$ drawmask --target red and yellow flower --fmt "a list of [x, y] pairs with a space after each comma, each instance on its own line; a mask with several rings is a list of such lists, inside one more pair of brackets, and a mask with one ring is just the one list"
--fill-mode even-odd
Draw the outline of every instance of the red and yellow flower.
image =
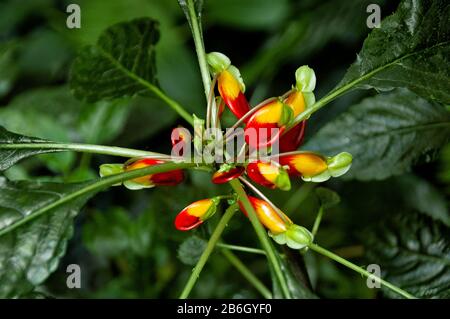
[[[252, 196], [248, 196], [249, 201], [253, 207], [260, 222], [274, 235], [282, 233], [288, 230], [293, 223], [285, 214], [280, 211], [277, 212], [269, 203], [261, 199]], [[241, 201], [239, 201], [239, 205], [242, 212], [247, 216], [249, 215]]]
[[197, 201], [184, 208], [176, 217], [174, 223], [176, 229], [183, 231], [187, 231], [195, 228], [202, 224], [206, 220], [212, 216], [216, 213], [217, 206], [220, 200], [216, 197], [214, 198], [210, 198]]
[[217, 78], [217, 84], [220, 96], [233, 114], [239, 119], [243, 116], [250, 110], [250, 106], [244, 94], [245, 90], [245, 86], [239, 71], [235, 66], [231, 65], [231, 62], [228, 57], [218, 52], [212, 52], [207, 55], [207, 61], [211, 68], [213, 74], [215, 74]]
[[348, 153], [344, 152], [332, 157], [325, 157], [319, 154], [311, 152], [303, 152], [292, 155], [282, 155], [279, 160], [280, 164], [287, 167], [288, 175], [295, 176], [300, 176], [304, 181], [321, 182], [325, 181], [332, 177], [337, 177], [346, 173], [350, 168], [352, 161], [352, 156]]
[[248, 176], [255, 182], [263, 186], [273, 189], [278, 188], [286, 191], [290, 190], [291, 186], [288, 174], [283, 167], [276, 163], [272, 162], [255, 161], [248, 164], [246, 170]]
[[278, 140], [285, 129], [285, 126], [292, 120], [292, 109], [281, 101], [280, 99], [274, 99], [263, 106], [248, 119], [245, 129], [245, 139], [247, 144], [256, 149], [269, 147]]
[[[130, 180], [123, 183], [127, 188], [132, 189], [148, 188], [156, 186], [173, 186], [178, 184], [182, 182], [184, 178], [184, 174], [182, 170], [175, 170], [167, 172], [152, 174]], [[143, 159], [132, 160], [124, 164], [123, 169], [124, 171], [128, 171], [142, 168], [150, 166], [162, 164], [166, 163], [166, 161], [157, 159], [147, 158], [141, 158]]]
[[222, 184], [230, 181], [233, 179], [237, 178], [242, 175], [245, 169], [241, 166], [237, 166], [235, 167], [228, 168], [222, 169], [222, 168], [215, 172], [212, 177], [212, 182], [216, 184]]

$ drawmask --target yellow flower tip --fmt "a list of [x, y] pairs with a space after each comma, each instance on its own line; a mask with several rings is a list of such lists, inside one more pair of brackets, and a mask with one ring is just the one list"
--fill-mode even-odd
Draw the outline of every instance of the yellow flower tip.
[[227, 70], [223, 70], [225, 71], [221, 72], [218, 78], [218, 86], [220, 94], [224, 99], [228, 100], [232, 100], [236, 99], [241, 92], [241, 87], [239, 83], [232, 73]]

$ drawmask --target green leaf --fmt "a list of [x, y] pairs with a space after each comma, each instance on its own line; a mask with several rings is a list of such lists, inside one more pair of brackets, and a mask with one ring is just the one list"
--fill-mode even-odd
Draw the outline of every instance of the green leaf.
[[31, 291], [35, 286], [40, 284], [57, 268], [60, 258], [64, 255], [68, 241], [71, 237], [73, 232], [73, 219], [92, 193], [88, 193], [73, 200], [58, 206], [50, 210], [44, 215], [38, 217], [24, 224], [18, 225], [23, 221], [55, 201], [82, 188], [86, 184], [69, 184], [30, 182], [26, 181], [18, 182], [9, 182], [4, 178], [0, 178], [0, 230], [1, 234], [0, 247], [0, 297], [14, 297]]
[[342, 81], [334, 91], [355, 88], [363, 89], [374, 88], [380, 90], [390, 90], [394, 88], [407, 88], [426, 99], [435, 100], [446, 104], [450, 103], [450, 93], [448, 89], [450, 85], [450, 35], [448, 25], [450, 17], [450, 4], [445, 0], [403, 0], [395, 13], [382, 21], [380, 28], [374, 29], [365, 41], [355, 63], [350, 67]]
[[[369, 262], [380, 265], [382, 273], [382, 278], [406, 290], [418, 298], [450, 298], [450, 233], [449, 228], [439, 222], [434, 222], [428, 217], [410, 212], [406, 214], [393, 216], [361, 234], [366, 250], [366, 256]], [[383, 291], [390, 297], [399, 297], [388, 290]]]
[[82, 50], [74, 62], [71, 71], [70, 82], [71, 88], [76, 97], [92, 102], [102, 99], [110, 99], [147, 93], [149, 88], [157, 85], [155, 62], [155, 45], [159, 38], [158, 24], [155, 20], [148, 18], [141, 18], [127, 22], [115, 24], [103, 32], [95, 45], [88, 46]]
[[54, 152], [58, 151], [58, 149], [46, 149], [32, 148], [28, 149], [24, 148], [23, 149], [11, 148], [4, 148], [1, 146], [8, 146], [8, 144], [31, 144], [48, 143], [48, 141], [42, 139], [16, 134], [8, 131], [0, 125], [0, 172], [10, 167], [19, 161], [25, 158], [36, 155], [45, 153]]
[[440, 148], [450, 137], [450, 114], [441, 106], [427, 101], [404, 89], [400, 89], [390, 93], [364, 99], [360, 104], [351, 107], [345, 112], [326, 125], [305, 145], [305, 149], [316, 150], [328, 155], [333, 155], [343, 151], [353, 154], [353, 164], [350, 170], [343, 178], [354, 178], [362, 180], [384, 179], [390, 176], [400, 174], [410, 170], [411, 166], [425, 153]]
[[184, 264], [193, 266], [197, 263], [206, 247], [207, 243], [205, 240], [200, 238], [196, 236], [192, 236], [183, 241], [178, 250], [178, 257]]

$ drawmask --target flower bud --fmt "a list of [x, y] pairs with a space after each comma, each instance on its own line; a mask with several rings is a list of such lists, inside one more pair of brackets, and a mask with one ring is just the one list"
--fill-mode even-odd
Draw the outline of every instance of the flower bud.
[[255, 182], [263, 186], [273, 189], [278, 188], [282, 190], [286, 191], [290, 190], [291, 186], [289, 177], [286, 171], [279, 164], [272, 162], [268, 163], [261, 161], [254, 161], [256, 162], [249, 163], [246, 170], [249, 177], [251, 179]]
[[[127, 181], [123, 183], [126, 188], [133, 189], [150, 188], [156, 186], [173, 186], [178, 184], [182, 182], [184, 178], [184, 174], [182, 170], [173, 170], [168, 172], [151, 174], [131, 180]], [[124, 164], [124, 171], [128, 171], [142, 168], [150, 166], [162, 164], [167, 163], [162, 160], [153, 159], [149, 158], [143, 158], [141, 159], [134, 159]]]
[[295, 73], [296, 81], [296, 86], [299, 91], [304, 92], [313, 92], [315, 88], [316, 82], [316, 78], [314, 70], [305, 65], [298, 68]]
[[327, 180], [331, 177], [337, 177], [343, 175], [349, 170], [352, 161], [352, 157], [349, 153], [343, 152], [333, 157], [327, 158], [321, 155], [311, 152], [305, 152], [297, 154], [280, 156], [279, 162], [282, 166], [287, 165], [289, 175], [294, 176], [300, 176], [303, 180], [313, 182], [322, 182]]
[[222, 165], [222, 166], [219, 170], [214, 173], [212, 178], [212, 182], [216, 184], [222, 184], [230, 181], [241, 176], [244, 171], [244, 167], [240, 166], [235, 167], [231, 166]]
[[277, 141], [285, 129], [285, 126], [292, 120], [293, 112], [291, 108], [278, 99], [266, 103], [266, 105], [262, 107], [251, 116], [247, 123], [245, 130], [245, 141], [251, 146], [257, 149], [271, 146], [273, 144]]
[[205, 199], [197, 201], [184, 208], [176, 217], [174, 223], [176, 229], [183, 231], [187, 231], [195, 228], [202, 224], [206, 220], [215, 214], [218, 205], [220, 201], [220, 199], [216, 197], [213, 198]]
[[[260, 222], [273, 234], [279, 234], [284, 232], [292, 225], [292, 221], [283, 213], [281, 211], [277, 212], [270, 204], [265, 201], [255, 197], [248, 196], [249, 201], [253, 207]], [[243, 205], [241, 201], [239, 201], [239, 205], [242, 212], [247, 216], [249, 216]]]
[[219, 73], [217, 80], [218, 82], [218, 89], [221, 97], [230, 110], [238, 119], [245, 115], [250, 109], [249, 104], [244, 94], [245, 87], [242, 80], [238, 70], [235, 67], [231, 66], [229, 68]]

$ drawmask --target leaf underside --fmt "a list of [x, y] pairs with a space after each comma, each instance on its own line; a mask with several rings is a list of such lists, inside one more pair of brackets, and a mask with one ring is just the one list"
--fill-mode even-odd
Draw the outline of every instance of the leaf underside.
[[18, 296], [31, 291], [36, 286], [42, 283], [57, 267], [60, 259], [65, 253], [67, 242], [71, 237], [73, 232], [73, 220], [92, 193], [84, 195], [59, 206], [32, 220], [15, 228], [15, 224], [34, 214], [40, 209], [68, 194], [80, 189], [86, 184], [66, 184], [23, 181], [19, 182], [9, 182], [4, 178], [0, 178], [0, 231], [6, 231], [0, 238], [0, 297], [5, 298]]

